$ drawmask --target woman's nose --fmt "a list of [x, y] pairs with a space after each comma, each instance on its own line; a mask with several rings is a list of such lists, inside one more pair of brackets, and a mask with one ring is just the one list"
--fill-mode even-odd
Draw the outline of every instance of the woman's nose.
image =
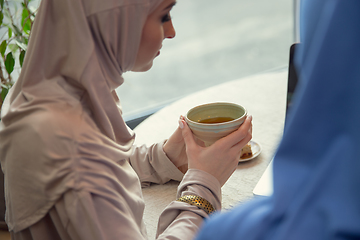
[[164, 25], [164, 37], [166, 38], [170, 38], [170, 39], [175, 37], [176, 33], [175, 29], [174, 28], [171, 20], [167, 22]]

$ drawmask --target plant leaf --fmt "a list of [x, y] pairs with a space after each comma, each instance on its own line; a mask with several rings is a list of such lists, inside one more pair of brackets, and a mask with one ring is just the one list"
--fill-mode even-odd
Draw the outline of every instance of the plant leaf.
[[7, 71], [9, 75], [13, 72], [15, 63], [15, 61], [11, 52], [7, 54], [5, 61], [5, 66]]
[[24, 23], [28, 17], [29, 15], [29, 14], [28, 10], [27, 10], [25, 5], [23, 4], [22, 18], [21, 21], [22, 25], [24, 25]]
[[0, 25], [2, 25], [4, 16], [2, 12], [0, 12]]
[[31, 21], [29, 15], [29, 11], [28, 9], [24, 7], [23, 11], [22, 12], [22, 17], [21, 24], [22, 22], [23, 31], [27, 34], [29, 34], [31, 27]]
[[4, 57], [7, 46], [7, 44], [6, 40], [3, 40], [0, 46], [0, 52], [2, 56], [3, 57]]
[[8, 31], [8, 37], [11, 38], [12, 36], [12, 30], [9, 26]]
[[19, 48], [17, 44], [8, 44], [8, 48], [9, 48], [11, 52], [15, 53]]
[[0, 5], [2, 10], [3, 9], [4, 1], [5, 0], [0, 0]]
[[25, 56], [26, 51], [22, 50], [21, 51], [19, 57], [20, 66], [22, 67], [23, 65], [23, 63]]
[[3, 102], [9, 90], [8, 88], [4, 88], [3, 86], [1, 93], [1, 98]]

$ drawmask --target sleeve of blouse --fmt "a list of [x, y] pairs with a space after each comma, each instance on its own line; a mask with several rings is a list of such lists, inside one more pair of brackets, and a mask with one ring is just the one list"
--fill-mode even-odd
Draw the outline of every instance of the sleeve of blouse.
[[54, 205], [59, 216], [61, 222], [71, 239], [103, 240], [134, 239], [140, 240], [147, 239], [145, 227], [141, 221], [141, 213], [136, 217], [129, 207], [128, 203], [121, 199], [112, 199], [85, 191], [77, 191], [71, 190], [64, 194], [64, 196]]
[[[87, 191], [78, 191], [72, 190], [65, 193], [61, 199], [54, 205], [59, 216], [61, 222], [71, 239], [84, 239], [93, 240], [100, 239], [104, 240], [117, 239], [147, 239], [145, 227], [142, 221], [142, 211], [138, 212], [134, 212], [137, 208], [131, 209], [126, 201], [121, 198], [116, 198], [94, 194]], [[173, 201], [163, 212], [160, 217], [158, 225], [157, 239], [169, 240], [182, 239], [193, 239], [197, 233], [204, 220], [208, 215], [202, 210], [196, 207], [183, 202]], [[179, 186], [177, 197], [191, 194], [200, 196], [206, 199], [213, 205], [216, 210], [220, 210], [221, 200], [220, 185], [217, 180], [210, 175], [201, 171], [192, 169], [187, 172]]]
[[165, 141], [164, 141], [157, 144], [147, 147], [144, 145], [138, 147], [134, 147], [133, 151], [130, 158], [130, 163], [135, 171], [139, 177], [143, 187], [147, 186], [150, 182], [155, 183], [162, 184], [171, 180], [181, 181], [183, 177], [183, 173], [172, 163], [163, 150], [163, 145]]
[[[204, 211], [195, 206], [182, 202], [174, 201], [168, 205], [162, 213], [159, 219], [157, 233], [157, 239], [193, 239], [198, 231], [205, 218], [208, 218], [208, 214]], [[216, 178], [209, 174], [200, 170], [190, 169], [189, 168], [178, 188], [177, 194], [177, 198], [187, 195], [195, 195], [203, 198], [210, 202], [217, 211], [221, 210], [221, 188], [220, 184]]]

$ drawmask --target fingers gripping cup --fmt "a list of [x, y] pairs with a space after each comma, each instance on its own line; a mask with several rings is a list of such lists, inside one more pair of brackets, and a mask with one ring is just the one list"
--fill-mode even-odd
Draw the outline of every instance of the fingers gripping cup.
[[238, 129], [245, 120], [247, 114], [247, 110], [242, 106], [237, 104], [224, 102], [216, 102], [214, 103], [204, 104], [195, 107], [189, 110], [185, 117], [185, 120], [195, 136], [196, 137], [204, 142], [205, 146], [209, 146], [219, 139], [226, 136], [232, 132]]

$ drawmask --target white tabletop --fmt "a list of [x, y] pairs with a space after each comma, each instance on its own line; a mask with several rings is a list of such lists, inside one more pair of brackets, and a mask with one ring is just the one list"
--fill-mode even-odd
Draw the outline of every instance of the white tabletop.
[[[283, 70], [261, 74], [224, 83], [195, 93], [177, 101], [155, 113], [135, 128], [136, 138], [136, 145], [144, 144], [149, 145], [167, 138], [174, 132], [178, 125], [178, 120], [180, 115], [185, 115], [188, 109], [200, 104], [219, 101], [225, 101], [237, 103], [244, 106], [253, 117], [253, 139], [261, 145], [262, 151], [258, 157], [249, 161], [239, 163], [238, 168], [222, 188], [223, 197], [222, 201], [223, 209], [229, 209], [250, 199], [253, 198], [253, 189], [268, 165], [276, 149], [282, 135], [285, 115], [286, 96], [287, 88], [287, 70]], [[149, 239], [154, 239], [159, 215], [166, 206], [175, 199], [176, 195], [177, 182], [171, 182], [164, 185], [151, 185], [150, 187], [143, 189], [143, 193], [146, 205], [144, 219], [148, 231]]]

